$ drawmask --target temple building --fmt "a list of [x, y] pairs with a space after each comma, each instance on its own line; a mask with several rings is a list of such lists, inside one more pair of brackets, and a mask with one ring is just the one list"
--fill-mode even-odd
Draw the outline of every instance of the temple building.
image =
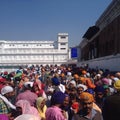
[[69, 58], [68, 40], [68, 33], [58, 33], [57, 40], [58, 41], [50, 41], [32, 40], [23, 40], [19, 41], [15, 40], [0, 40], [0, 66], [2, 67], [7, 66], [18, 66], [31, 64], [35, 65], [36, 64], [40, 64], [44, 65], [49, 64], [47, 65], [52, 64], [57, 65], [62, 64], [67, 62]]

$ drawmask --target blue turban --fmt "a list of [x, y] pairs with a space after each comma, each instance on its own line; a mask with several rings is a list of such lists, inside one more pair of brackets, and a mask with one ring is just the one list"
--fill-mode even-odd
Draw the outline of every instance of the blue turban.
[[53, 85], [58, 86], [60, 83], [58, 78], [57, 77], [53, 77], [52, 80]]
[[91, 94], [93, 95], [94, 94], [94, 90], [92, 89], [87, 89], [86, 91]]
[[52, 96], [51, 101], [52, 105], [58, 104], [62, 104], [66, 96], [63, 92], [59, 91], [57, 92], [55, 92]]
[[95, 92], [102, 92], [103, 94], [104, 90], [104, 87], [102, 86], [98, 86], [95, 88]]

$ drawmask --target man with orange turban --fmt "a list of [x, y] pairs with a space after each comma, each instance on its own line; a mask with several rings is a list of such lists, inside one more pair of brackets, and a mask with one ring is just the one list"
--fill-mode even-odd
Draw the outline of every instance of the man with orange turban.
[[87, 92], [83, 92], [80, 97], [80, 105], [81, 107], [78, 113], [73, 116], [73, 119], [76, 120], [89, 120], [87, 119], [92, 120], [103, 120], [102, 115], [100, 112], [93, 108], [94, 99], [92, 94], [91, 94]]

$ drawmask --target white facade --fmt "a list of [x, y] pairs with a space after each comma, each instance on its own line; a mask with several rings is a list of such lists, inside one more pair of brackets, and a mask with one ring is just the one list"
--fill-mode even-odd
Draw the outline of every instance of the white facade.
[[46, 64], [58, 64], [56, 65], [62, 64], [67, 62], [69, 58], [68, 47], [68, 33], [59, 33], [58, 36], [58, 40], [56, 41], [38, 41], [34, 40], [30, 41], [20, 41], [4, 40], [0, 40], [0, 66], [12, 66], [34, 64], [41, 64], [45, 65]]

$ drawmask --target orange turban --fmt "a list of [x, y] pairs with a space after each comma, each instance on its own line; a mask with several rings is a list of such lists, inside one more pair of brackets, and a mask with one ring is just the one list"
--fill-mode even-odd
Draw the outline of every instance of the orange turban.
[[84, 69], [82, 72], [82, 74], [86, 74], [87, 73]]
[[77, 79], [79, 78], [78, 74], [74, 74], [74, 78]]
[[94, 102], [94, 98], [93, 95], [87, 92], [82, 92], [80, 96], [80, 98], [82, 101], [89, 100], [92, 102]]
[[84, 84], [86, 84], [86, 78], [84, 77], [79, 77], [79, 80]]

